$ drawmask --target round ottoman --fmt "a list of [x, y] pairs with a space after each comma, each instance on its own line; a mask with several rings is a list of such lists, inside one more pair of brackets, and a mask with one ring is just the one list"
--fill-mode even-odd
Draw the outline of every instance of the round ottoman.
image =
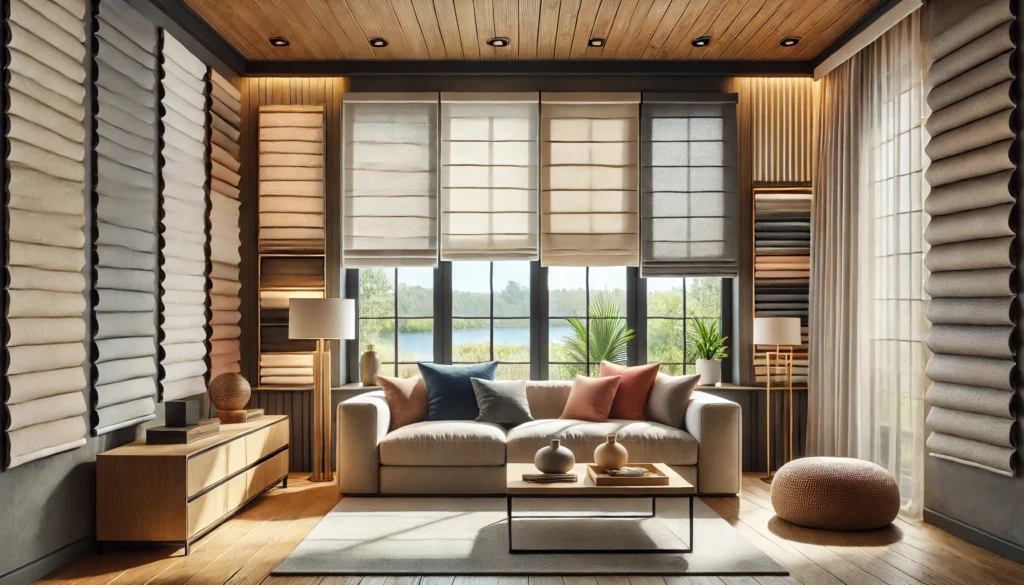
[[899, 486], [891, 474], [876, 463], [850, 458], [822, 457], [807, 457], [787, 463], [775, 473], [771, 489], [771, 502], [777, 515], [788, 522], [805, 527], [830, 530], [871, 530], [888, 526], [896, 517], [900, 508]]

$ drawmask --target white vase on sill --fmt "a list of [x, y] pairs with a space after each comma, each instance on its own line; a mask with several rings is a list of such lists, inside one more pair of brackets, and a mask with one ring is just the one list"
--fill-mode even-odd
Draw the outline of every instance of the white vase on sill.
[[699, 384], [706, 386], [712, 386], [721, 381], [722, 363], [722, 359], [697, 359], [695, 366], [696, 373], [700, 375]]

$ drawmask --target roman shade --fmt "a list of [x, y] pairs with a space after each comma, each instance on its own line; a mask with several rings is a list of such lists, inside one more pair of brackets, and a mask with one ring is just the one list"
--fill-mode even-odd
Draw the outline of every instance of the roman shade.
[[404, 266], [438, 266], [437, 220], [437, 135], [439, 93], [344, 93], [343, 98], [343, 264], [346, 268]]
[[924, 339], [933, 354], [924, 371], [933, 382], [925, 395], [930, 407], [926, 422], [931, 431], [926, 442], [929, 455], [1005, 475], [1016, 474], [1017, 448], [1013, 439], [1016, 354], [1018, 343], [1015, 338], [1017, 279], [1012, 242], [1016, 235], [1012, 173], [1016, 167], [1013, 95], [1010, 88], [1015, 77], [1011, 3], [997, 0], [973, 10], [966, 17], [934, 32], [924, 45], [932, 63], [927, 75], [931, 88], [927, 100], [933, 111], [925, 126], [932, 137], [926, 151], [932, 162], [925, 175], [932, 189], [923, 206], [931, 219], [924, 236], [931, 247], [925, 256], [925, 265], [931, 272], [924, 287], [931, 299], [925, 313], [932, 323]]
[[64, 3], [68, 9], [51, 0], [11, 0], [7, 25], [8, 76], [4, 151], [6, 158], [6, 276], [6, 370], [5, 465], [7, 469], [86, 444], [85, 370], [87, 325], [85, 317], [85, 201], [84, 189], [85, 167], [85, 39], [85, 3]]
[[738, 257], [736, 119], [737, 94], [671, 94], [645, 93], [643, 97], [641, 143], [642, 177], [641, 181], [642, 249], [641, 273], [645, 276], [706, 276], [733, 277], [738, 275]]
[[441, 260], [538, 260], [538, 147], [539, 93], [441, 93]]
[[544, 93], [541, 97], [541, 261], [543, 266], [637, 266], [639, 262], [638, 140], [640, 93]]
[[239, 200], [240, 162], [239, 147], [241, 94], [226, 78], [210, 69], [211, 126], [209, 136], [210, 162], [212, 176], [210, 183], [210, 273], [211, 283], [210, 294], [211, 320], [210, 375], [211, 379], [222, 373], [240, 373], [240, 294], [241, 286], [239, 276], [240, 255]]
[[162, 200], [161, 297], [162, 305], [161, 328], [161, 394], [163, 400], [178, 399], [206, 391], [208, 325], [207, 321], [208, 257], [209, 234], [207, 223], [207, 158], [206, 137], [207, 67], [168, 33], [164, 30], [162, 40], [163, 65], [162, 170]]
[[157, 359], [158, 238], [156, 157], [157, 29], [140, 14], [121, 0], [101, 0], [97, 17], [96, 93], [98, 99], [96, 121], [97, 136], [96, 161], [98, 180], [95, 186], [95, 292], [97, 303], [94, 308], [92, 420], [93, 433], [102, 434], [155, 418]]

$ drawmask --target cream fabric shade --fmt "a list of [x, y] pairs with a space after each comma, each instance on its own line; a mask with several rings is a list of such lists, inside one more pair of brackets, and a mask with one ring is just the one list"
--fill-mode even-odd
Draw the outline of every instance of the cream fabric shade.
[[478, 93], [441, 93], [441, 260], [538, 260], [538, 149], [539, 93], [482, 94]]
[[437, 157], [438, 93], [344, 93], [343, 98], [344, 140], [343, 163], [343, 265], [347, 268], [378, 266], [438, 266], [437, 216]]
[[541, 93], [541, 261], [544, 266], [637, 266], [639, 262], [638, 141], [640, 93]]
[[753, 345], [777, 345], [792, 346], [801, 345], [800, 318], [793, 318], [764, 317], [766, 318], [754, 318]]
[[328, 298], [324, 299], [300, 298], [292, 298], [289, 305], [288, 334], [290, 339], [355, 339], [355, 301], [351, 299]]
[[738, 275], [738, 209], [736, 131], [736, 94], [644, 94], [641, 126], [641, 184], [642, 233], [641, 271], [643, 276], [709, 276], [734, 277]]

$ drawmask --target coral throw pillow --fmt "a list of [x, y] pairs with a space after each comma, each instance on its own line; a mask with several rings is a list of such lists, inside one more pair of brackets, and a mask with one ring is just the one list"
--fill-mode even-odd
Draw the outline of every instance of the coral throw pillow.
[[389, 430], [394, 430], [401, 427], [426, 420], [428, 409], [427, 389], [423, 378], [419, 375], [408, 378], [387, 377], [378, 375], [377, 380], [383, 391], [390, 410], [391, 418]]
[[614, 376], [620, 376], [621, 380], [615, 396], [609, 417], [613, 419], [645, 420], [644, 414], [648, 396], [657, 378], [660, 367], [659, 363], [630, 367], [622, 366], [603, 360], [600, 365], [600, 373], [601, 377]]
[[620, 376], [593, 378], [577, 375], [560, 418], [593, 422], [607, 422], [620, 382]]

